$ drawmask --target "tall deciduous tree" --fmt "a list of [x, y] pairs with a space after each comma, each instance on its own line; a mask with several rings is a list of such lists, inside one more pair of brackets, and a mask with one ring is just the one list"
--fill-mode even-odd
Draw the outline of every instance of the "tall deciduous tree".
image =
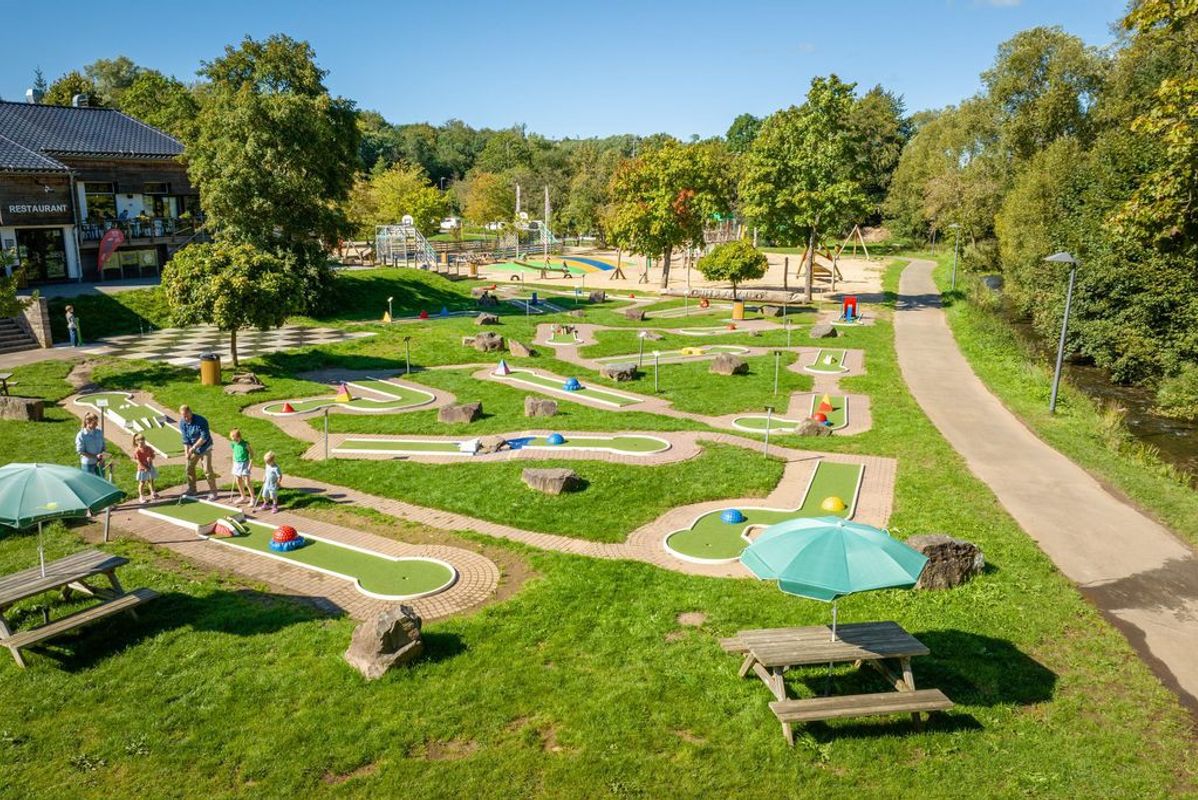
[[668, 287], [672, 252], [681, 247], [701, 244], [704, 226], [716, 215], [729, 212], [734, 195], [733, 159], [723, 142], [711, 141], [685, 145], [667, 139], [620, 165], [613, 176], [609, 189], [612, 202], [606, 219], [609, 237], [621, 247], [635, 253], [662, 258], [662, 288]]
[[348, 215], [357, 228], [359, 236], [371, 238], [377, 225], [397, 224], [405, 215], [411, 215], [417, 228], [426, 236], [438, 230], [440, 220], [447, 214], [449, 207], [448, 197], [429, 183], [423, 168], [400, 162], [386, 170], [381, 164], [368, 178], [360, 179], [351, 192]]
[[86, 97], [90, 105], [101, 105], [95, 85], [91, 80], [77, 70], [73, 70], [56, 79], [46, 90], [42, 102], [49, 105], [70, 106], [75, 95], [82, 95]]
[[515, 217], [515, 208], [514, 187], [497, 174], [483, 171], [475, 171], [469, 175], [462, 190], [464, 192], [463, 213], [466, 219], [476, 224], [483, 225], [495, 222], [503, 222], [510, 225]]
[[143, 70], [126, 56], [121, 55], [111, 59], [99, 59], [84, 67], [84, 73], [94, 84], [99, 103], [111, 107], [120, 107], [123, 92], [132, 85], [134, 81]]
[[148, 124], [161, 129], [185, 142], [194, 137], [199, 104], [191, 90], [181, 82], [156, 70], [141, 70], [127, 87], [120, 94], [119, 106], [120, 110]]
[[[861, 144], [850, 122], [854, 105], [853, 84], [844, 83], [835, 75], [813, 78], [804, 106], [779, 111], [767, 118], [743, 161], [739, 194], [743, 214], [775, 241], [791, 244], [806, 240], [812, 258], [819, 231], [837, 231], [857, 221], [867, 212], [869, 200], [857, 170], [861, 157]], [[812, 270], [807, 266], [806, 294], [809, 302], [813, 292]]]
[[747, 151], [759, 133], [762, 122], [760, 118], [748, 113], [742, 113], [734, 119], [727, 131], [725, 138], [728, 144], [729, 150], [735, 154], [740, 155]]
[[290, 314], [302, 310], [297, 303], [302, 288], [300, 280], [286, 262], [274, 254], [246, 243], [215, 242], [188, 245], [178, 251], [163, 269], [162, 285], [176, 325], [210, 324], [230, 334], [230, 354], [234, 367], [238, 366], [237, 332], [246, 329], [265, 330], [282, 325]]
[[317, 66], [311, 45], [277, 34], [261, 42], [247, 37], [238, 47], [228, 46], [222, 56], [204, 64], [200, 72], [210, 83], [205, 91], [194, 138], [187, 145], [185, 153], [191, 181], [202, 188], [201, 199], [210, 227], [221, 240], [250, 243], [288, 258], [304, 276], [303, 306], [314, 310], [326, 296], [331, 277], [324, 258], [328, 248], [349, 230], [343, 207], [357, 170], [359, 135], [352, 101], [331, 97], [323, 82], [326, 72]]
[[765, 254], [743, 239], [716, 245], [711, 251], [698, 260], [696, 267], [705, 278], [712, 281], [725, 281], [731, 283], [734, 299], [739, 284], [747, 280], [756, 280], [764, 276], [768, 268], [768, 260]]
[[882, 205], [905, 146], [911, 135], [911, 125], [906, 116], [902, 98], [878, 85], [860, 97], [853, 107], [849, 122], [860, 144], [859, 157], [856, 169], [863, 188], [869, 199], [871, 223], [880, 220]]

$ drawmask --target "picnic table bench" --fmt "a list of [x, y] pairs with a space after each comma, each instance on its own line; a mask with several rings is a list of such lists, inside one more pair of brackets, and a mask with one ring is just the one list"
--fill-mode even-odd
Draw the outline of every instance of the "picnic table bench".
[[0, 395], [9, 396], [10, 392], [9, 385], [9, 380], [13, 377], [13, 373], [9, 372], [2, 372], [0, 375]]
[[[829, 626], [745, 630], [719, 642], [725, 651], [745, 655], [738, 675], [743, 678], [753, 671], [776, 698], [769, 706], [782, 724], [784, 736], [793, 746], [793, 724], [842, 717], [910, 713], [917, 726], [922, 724], [921, 713], [950, 709], [953, 703], [937, 689], [916, 690], [910, 658], [930, 653], [928, 648], [893, 621], [841, 625], [834, 640]], [[848, 662], [858, 665], [867, 664], [877, 670], [897, 691], [846, 696], [788, 699], [783, 676], [786, 670], [794, 666]]]
[[[122, 588], [115, 571], [129, 562], [124, 558], [89, 549], [46, 564], [44, 573], [37, 567], [0, 577], [0, 645], [8, 647], [19, 667], [26, 667], [20, 650], [124, 611], [136, 619], [136, 607], [157, 597], [157, 593], [149, 589], [136, 589], [128, 593]], [[8, 609], [22, 600], [60, 588], [65, 601], [75, 592], [98, 598], [100, 603], [51, 622], [47, 610], [43, 612], [45, 624], [28, 630], [16, 632], [5, 616]], [[87, 580], [102, 575], [109, 583], [109, 587], [93, 586]]]

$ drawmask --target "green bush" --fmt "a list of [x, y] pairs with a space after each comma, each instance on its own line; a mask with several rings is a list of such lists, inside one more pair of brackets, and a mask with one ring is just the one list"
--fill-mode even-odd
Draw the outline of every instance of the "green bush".
[[1157, 411], [1166, 416], [1185, 419], [1198, 419], [1198, 365], [1190, 364], [1183, 367], [1179, 373], [1164, 380], [1159, 387], [1157, 393]]

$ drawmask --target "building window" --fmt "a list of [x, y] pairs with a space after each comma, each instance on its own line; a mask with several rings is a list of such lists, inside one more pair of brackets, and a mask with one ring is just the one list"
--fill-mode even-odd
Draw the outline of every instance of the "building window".
[[143, 194], [152, 195], [162, 195], [169, 194], [169, 183], [165, 182], [145, 182], [143, 190]]
[[84, 188], [87, 211], [87, 218], [89, 222], [97, 223], [107, 220], [115, 219], [117, 215], [117, 209], [113, 183], [104, 183], [84, 182]]

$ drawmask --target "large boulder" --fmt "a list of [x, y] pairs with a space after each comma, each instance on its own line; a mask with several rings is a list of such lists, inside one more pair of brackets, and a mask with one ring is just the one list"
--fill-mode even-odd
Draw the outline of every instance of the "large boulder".
[[623, 314], [627, 319], [635, 321], [643, 321], [645, 318], [645, 312], [643, 308], [634, 306], [624, 310]]
[[710, 374], [724, 375], [729, 376], [747, 374], [749, 370], [749, 364], [741, 357], [726, 353], [720, 353], [713, 361], [709, 370]]
[[783, 309], [781, 306], [773, 305], [763, 305], [760, 309], [763, 316], [770, 317], [781, 317], [783, 314]]
[[477, 448], [475, 453], [481, 455], [492, 454], [511, 449], [509, 442], [504, 437], [496, 435], [490, 435], [479, 438]]
[[952, 588], [963, 584], [982, 571], [985, 565], [983, 553], [975, 544], [940, 533], [913, 536], [906, 540], [907, 545], [927, 556], [929, 560], [915, 588], [920, 589], [943, 589]]
[[558, 409], [557, 401], [546, 398], [541, 398], [528, 395], [524, 401], [524, 415], [527, 417], [547, 417], [556, 416]]
[[438, 421], [445, 423], [467, 423], [472, 422], [480, 418], [482, 414], [482, 402], [477, 402], [450, 404], [440, 408], [438, 412]]
[[580, 479], [573, 470], [562, 468], [531, 468], [522, 470], [522, 481], [531, 488], [550, 495], [557, 495], [580, 488]]
[[0, 396], [0, 419], [23, 421], [42, 421], [44, 417], [44, 403], [43, 399], [19, 397]]
[[591, 291], [588, 297], [588, 301], [591, 303], [602, 303], [606, 301], [606, 291]]
[[577, 318], [585, 318], [586, 315], [584, 309], [573, 309], [568, 312], [569, 316]]
[[376, 680], [394, 666], [409, 663], [421, 655], [423, 651], [420, 617], [409, 605], [397, 605], [362, 623], [354, 630], [349, 647], [344, 654], [344, 659], [368, 680]]
[[477, 315], [474, 321], [476, 325], [496, 325], [500, 324], [500, 318], [495, 314], [483, 312]]
[[637, 365], [634, 363], [618, 363], [616, 364], [605, 364], [600, 367], [600, 375], [606, 378], [619, 382], [624, 382], [633, 380], [637, 373]]
[[811, 437], [830, 436], [832, 432], [832, 428], [812, 419], [805, 419], [800, 422], [795, 431], [795, 435]]
[[471, 343], [474, 348], [481, 352], [496, 352], [504, 349], [504, 340], [502, 336], [496, 333], [488, 331], [484, 331], [474, 336]]
[[515, 357], [531, 357], [533, 354], [533, 350], [517, 340], [509, 338], [507, 343], [508, 351]]
[[839, 332], [834, 326], [829, 323], [819, 323], [812, 326], [809, 332], [809, 336], [814, 339], [833, 338], [839, 336]]

